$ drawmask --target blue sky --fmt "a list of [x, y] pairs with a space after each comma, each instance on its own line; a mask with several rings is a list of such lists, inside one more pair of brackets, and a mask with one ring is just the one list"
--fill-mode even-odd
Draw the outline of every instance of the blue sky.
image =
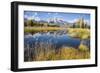
[[90, 23], [90, 14], [82, 13], [71, 13], [57, 12], [46, 12], [32, 11], [24, 11], [24, 18], [29, 19], [43, 20], [47, 20], [46, 21], [51, 18], [59, 18], [64, 20], [65, 21], [69, 22], [73, 22], [78, 19], [82, 17], [86, 22]]

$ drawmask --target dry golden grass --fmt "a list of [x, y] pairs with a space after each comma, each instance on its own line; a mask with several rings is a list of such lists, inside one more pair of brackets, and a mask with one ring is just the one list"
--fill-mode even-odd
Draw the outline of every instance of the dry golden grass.
[[52, 31], [63, 30], [67, 28], [57, 27], [25, 27], [24, 30], [24, 32], [30, 32], [28, 33], [33, 32], [39, 32]]
[[79, 50], [84, 51], [88, 51], [89, 50], [88, 47], [82, 44], [80, 44], [79, 49]]
[[[54, 50], [51, 50], [45, 54], [44, 53], [43, 51], [39, 53], [40, 54], [36, 57], [36, 61], [41, 61], [54, 60], [66, 60], [79, 59], [86, 59], [90, 58], [90, 54], [89, 50], [85, 50], [87, 49], [89, 48], [87, 48], [83, 45], [81, 45], [80, 44], [79, 49], [71, 48], [72, 47], [67, 47], [61, 48], [56, 54]], [[83, 50], [83, 48], [84, 48], [84, 49]]]
[[62, 56], [59, 58], [64, 59], [69, 59], [67, 60], [73, 59], [85, 59], [90, 58], [89, 54], [90, 56], [89, 51], [81, 51], [77, 49], [71, 48], [62, 48], [60, 52], [61, 52], [60, 56]]
[[91, 38], [90, 37], [90, 29], [84, 28], [71, 28], [57, 27], [25, 27], [24, 30], [24, 32], [32, 33], [41, 32], [56, 31], [59, 30], [64, 30], [68, 31], [69, 36], [76, 38], [85, 39]]
[[84, 28], [68, 28], [68, 32], [69, 36], [82, 39], [86, 39], [90, 38], [90, 29]]

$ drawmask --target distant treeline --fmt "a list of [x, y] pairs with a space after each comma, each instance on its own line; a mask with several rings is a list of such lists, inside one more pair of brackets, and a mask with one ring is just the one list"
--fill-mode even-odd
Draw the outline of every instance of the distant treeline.
[[[33, 20], [27, 20], [25, 21], [24, 22], [24, 26], [32, 26], [30, 27], [34, 26], [38, 26], [42, 27], [46, 26], [51, 27], [60, 27], [60, 26], [54, 23], [50, 23], [43, 21], [41, 22]], [[89, 28], [90, 30], [90, 25], [89, 25], [85, 23], [84, 23], [81, 25], [77, 23], [72, 23], [74, 24], [64, 24], [63, 27], [76, 28]]]
[[72, 27], [73, 28], [89, 28], [90, 30], [90, 25], [89, 25], [85, 23], [80, 26], [79, 24], [74, 23]]
[[28, 20], [24, 22], [24, 26], [42, 26], [40, 27], [45, 26], [56, 27], [60, 27], [58, 25], [50, 23], [44, 22], [40, 22], [33, 20]]

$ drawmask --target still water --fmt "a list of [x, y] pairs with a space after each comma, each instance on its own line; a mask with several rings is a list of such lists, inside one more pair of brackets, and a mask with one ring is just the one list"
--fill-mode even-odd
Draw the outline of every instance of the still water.
[[85, 40], [81, 40], [77, 38], [73, 38], [71, 37], [67, 34], [65, 33], [67, 32], [59, 32], [55, 31], [57, 32], [40, 32], [33, 34], [28, 34], [30, 33], [26, 34], [25, 33], [24, 40], [24, 46], [28, 46], [26, 45], [29, 44], [29, 47], [35, 47], [35, 44], [38, 43], [51, 44], [54, 46], [55, 46], [55, 48], [67, 47], [71, 47], [78, 48], [78, 47], [80, 44], [81, 43], [82, 43], [88, 46], [89, 48], [90, 44], [90, 40], [89, 39]]

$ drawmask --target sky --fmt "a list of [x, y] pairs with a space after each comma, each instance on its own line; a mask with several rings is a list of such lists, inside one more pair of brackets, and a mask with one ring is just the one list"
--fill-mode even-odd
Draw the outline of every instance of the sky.
[[74, 13], [60, 12], [46, 12], [32, 11], [24, 11], [24, 18], [29, 19], [42, 20], [46, 20], [47, 22], [48, 19], [55, 18], [59, 18], [64, 20], [65, 21], [69, 22], [73, 22], [80, 18], [82, 18], [88, 23], [90, 23], [90, 14], [82, 13]]

